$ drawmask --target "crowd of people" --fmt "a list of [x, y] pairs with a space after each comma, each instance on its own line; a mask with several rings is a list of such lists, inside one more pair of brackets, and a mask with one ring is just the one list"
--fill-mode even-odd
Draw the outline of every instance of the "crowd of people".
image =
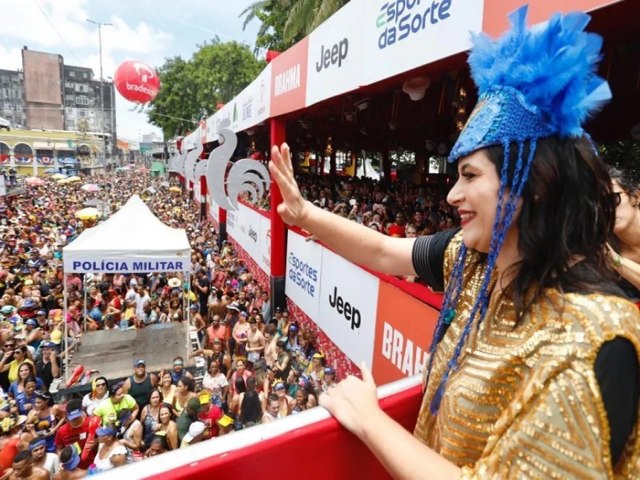
[[[247, 427], [295, 414], [318, 405], [318, 395], [336, 385], [336, 371], [316, 344], [313, 331], [298, 323], [286, 310], [272, 308], [268, 286], [259, 284], [237, 255], [232, 243], [218, 242], [217, 233], [174, 183], [154, 181], [135, 172], [90, 178], [101, 187], [99, 194], [83, 192], [79, 183], [58, 183], [49, 179], [44, 187], [30, 187], [26, 195], [15, 197], [3, 205], [0, 232], [0, 342], [4, 351], [0, 362], [0, 478], [23, 478], [26, 471], [58, 478], [78, 478], [89, 473], [102, 471]], [[190, 284], [180, 271], [168, 274], [153, 272], [143, 275], [103, 274], [65, 274], [61, 249], [98, 220], [79, 220], [74, 214], [97, 196], [114, 212], [134, 193], [139, 193], [156, 216], [167, 225], [186, 229], [192, 249], [192, 276]], [[163, 371], [150, 372], [144, 359], [136, 359], [127, 379], [106, 378], [90, 371], [77, 380], [91, 391], [80, 398], [65, 394], [65, 359], [71, 358], [86, 331], [144, 328], [160, 323], [186, 321], [186, 316], [196, 331], [202, 347], [190, 355], [206, 359], [203, 375], [187, 368], [191, 358], [176, 357]], [[67, 310], [64, 314], [64, 281], [67, 287]]]

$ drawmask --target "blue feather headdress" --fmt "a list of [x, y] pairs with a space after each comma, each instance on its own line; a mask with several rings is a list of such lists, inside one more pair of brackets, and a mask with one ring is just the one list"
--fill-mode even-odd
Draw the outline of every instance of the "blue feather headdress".
[[[612, 96], [607, 82], [596, 75], [602, 42], [601, 36], [583, 31], [591, 18], [584, 13], [556, 14], [546, 23], [527, 28], [526, 23], [527, 9], [525, 5], [510, 15], [511, 30], [495, 41], [483, 34], [475, 36], [469, 60], [472, 76], [479, 90], [479, 99], [449, 156], [451, 162], [488, 146], [503, 146], [504, 153], [498, 201], [484, 279], [458, 342], [430, 405], [432, 415], [438, 411], [449, 375], [458, 369], [458, 360], [473, 325], [481, 322], [485, 315], [490, 297], [489, 285], [496, 261], [528, 177], [539, 139], [554, 136], [562, 138], [584, 136], [582, 122]], [[456, 308], [462, 287], [462, 275], [468, 249], [462, 244], [448, 283], [444, 301], [434, 335], [427, 371], [427, 382], [429, 381], [435, 350], [448, 325], [456, 316]], [[510, 151], [518, 151], [515, 165], [510, 165]]]

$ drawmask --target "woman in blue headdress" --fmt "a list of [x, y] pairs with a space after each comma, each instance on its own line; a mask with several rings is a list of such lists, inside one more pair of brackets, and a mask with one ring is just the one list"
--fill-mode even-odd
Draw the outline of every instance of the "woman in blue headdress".
[[638, 419], [640, 343], [640, 314], [616, 284], [606, 247], [612, 238], [616, 204], [608, 172], [581, 128], [586, 117], [611, 96], [607, 84], [595, 74], [602, 38], [584, 31], [590, 17], [580, 13], [552, 17], [546, 25], [528, 30], [525, 7], [512, 14], [512, 29], [495, 42], [483, 36], [476, 37], [469, 61], [480, 98], [449, 157], [457, 163], [459, 177], [446, 200], [458, 209], [462, 230], [414, 239], [393, 239], [328, 213], [303, 200], [295, 183], [288, 146], [273, 149], [270, 170], [285, 199], [277, 211], [287, 223], [299, 225], [351, 261], [394, 275], [417, 275], [447, 288], [425, 372], [425, 393], [413, 437], [392, 421], [378, 407], [373, 379], [365, 364], [362, 368], [362, 381], [352, 376], [321, 397], [320, 403], [371, 449], [395, 478], [636, 478], [640, 453]]

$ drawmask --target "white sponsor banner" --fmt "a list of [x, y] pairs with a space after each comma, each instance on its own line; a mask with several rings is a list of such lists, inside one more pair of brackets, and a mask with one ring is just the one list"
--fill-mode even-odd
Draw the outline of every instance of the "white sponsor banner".
[[6, 188], [5, 179], [3, 175], [0, 175], [0, 196], [6, 196]]
[[306, 241], [304, 237], [290, 230], [288, 232], [286, 267], [285, 290], [286, 295], [298, 306], [315, 322], [319, 324], [320, 314], [320, 282], [323, 247], [314, 241]]
[[450, 0], [367, 0], [363, 16], [365, 37], [362, 55], [366, 68], [361, 79], [363, 84], [370, 84], [467, 50], [470, 46], [470, 32], [482, 32], [484, 1]]
[[219, 223], [220, 219], [219, 218], [219, 208], [218, 204], [214, 201], [211, 195], [209, 195], [207, 199], [208, 199], [209, 205], [209, 210], [210, 214], [215, 221]]
[[376, 323], [376, 315], [379, 286], [379, 279], [351, 263], [324, 247], [322, 257], [320, 284], [320, 300], [319, 315], [314, 321], [345, 354], [357, 365], [364, 360], [368, 365], [372, 365]]
[[[264, 221], [264, 217], [252, 209], [240, 203], [236, 212], [227, 211], [227, 231], [238, 243], [256, 262], [266, 273], [270, 273], [270, 269], [269, 254], [265, 255], [262, 249], [267, 250], [267, 234], [270, 230], [270, 225]], [[262, 230], [268, 226], [267, 233]]]
[[365, 37], [360, 27], [354, 24], [361, 20], [363, 11], [370, 0], [352, 0], [343, 7], [309, 35], [307, 67], [307, 81], [306, 106], [312, 105], [325, 99], [333, 97], [358, 88], [361, 80], [364, 59], [362, 53]]
[[270, 218], [259, 214], [260, 218], [261, 228], [260, 233], [261, 237], [260, 242], [260, 249], [258, 263], [262, 270], [269, 275], [271, 274], [271, 222]]
[[270, 100], [271, 66], [270, 64], [258, 75], [259, 76], [232, 100], [226, 104], [217, 112], [206, 120], [206, 141], [218, 141], [218, 131], [226, 127], [235, 132], [239, 132], [254, 126], [268, 119], [270, 115]]
[[86, 255], [79, 258], [64, 258], [64, 271], [67, 273], [95, 273], [99, 272], [114, 273], [133, 273], [166, 272], [188, 271], [192, 270], [189, 257], [179, 256], [172, 257], [163, 255], [162, 261], [152, 255], [146, 256], [119, 254], [118, 253], [111, 256], [105, 255]]

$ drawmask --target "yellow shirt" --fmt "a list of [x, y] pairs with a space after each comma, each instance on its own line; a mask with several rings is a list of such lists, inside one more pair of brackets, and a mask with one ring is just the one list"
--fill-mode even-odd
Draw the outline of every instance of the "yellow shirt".
[[10, 368], [9, 367], [8, 379], [10, 383], [11, 383], [15, 382], [18, 378], [18, 374], [19, 366], [23, 363], [29, 363], [33, 365], [32, 361], [28, 359], [26, 359], [21, 362], [16, 361], [18, 360], [14, 360], [8, 364]]

